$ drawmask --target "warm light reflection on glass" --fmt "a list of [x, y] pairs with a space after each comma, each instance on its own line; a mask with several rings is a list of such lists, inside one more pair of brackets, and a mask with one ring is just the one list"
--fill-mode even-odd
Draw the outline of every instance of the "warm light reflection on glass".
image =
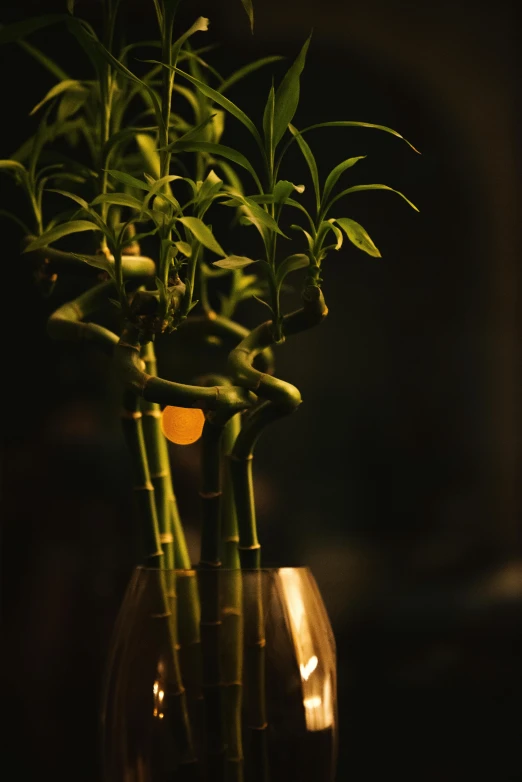
[[165, 695], [164, 690], [161, 689], [159, 681], [155, 681], [153, 687], [154, 701], [153, 716], [163, 720], [164, 714], [160, 709]]
[[300, 671], [304, 710], [307, 729], [311, 731], [323, 730], [332, 726], [334, 722], [334, 712], [332, 694], [331, 672], [323, 659], [321, 664], [320, 648], [321, 637], [314, 638], [313, 624], [306, 610], [305, 603], [307, 584], [299, 571], [291, 568], [281, 568], [279, 572], [285, 597], [285, 606], [288, 612], [289, 623]]
[[308, 661], [305, 665], [300, 664], [300, 670], [302, 678], [307, 681], [309, 677], [317, 667], [318, 663], [318, 658], [314, 654]]

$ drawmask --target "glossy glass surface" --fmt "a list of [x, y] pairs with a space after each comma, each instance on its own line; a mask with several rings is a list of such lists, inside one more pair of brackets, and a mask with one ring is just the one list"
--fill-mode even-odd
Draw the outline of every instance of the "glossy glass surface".
[[107, 673], [102, 716], [102, 751], [105, 782], [276, 782], [333, 782], [335, 775], [337, 729], [335, 644], [327, 614], [312, 573], [306, 568], [283, 568], [254, 571], [162, 571], [137, 568], [130, 583], [117, 621]]

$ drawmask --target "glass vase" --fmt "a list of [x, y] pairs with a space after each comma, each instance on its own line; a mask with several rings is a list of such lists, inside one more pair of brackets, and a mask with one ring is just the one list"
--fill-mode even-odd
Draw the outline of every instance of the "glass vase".
[[333, 635], [325, 607], [311, 571], [307, 567], [252, 570], [205, 569], [185, 571], [155, 570], [138, 567], [129, 583], [116, 624], [108, 663], [102, 712], [102, 764], [106, 782], [334, 782], [337, 746], [336, 661]]

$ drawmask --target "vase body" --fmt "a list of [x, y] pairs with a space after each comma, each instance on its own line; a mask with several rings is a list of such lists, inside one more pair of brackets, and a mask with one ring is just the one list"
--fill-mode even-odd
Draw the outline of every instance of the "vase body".
[[327, 614], [313, 575], [308, 568], [277, 568], [257, 570], [220, 570], [172, 571], [137, 568], [130, 582], [116, 624], [107, 668], [102, 713], [102, 761], [105, 782], [334, 782], [337, 747], [336, 665], [334, 640]]

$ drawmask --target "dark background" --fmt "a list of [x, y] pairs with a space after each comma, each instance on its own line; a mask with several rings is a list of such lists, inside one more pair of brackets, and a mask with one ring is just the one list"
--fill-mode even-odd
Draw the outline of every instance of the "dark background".
[[[251, 37], [237, 0], [183, 4], [188, 25], [199, 13], [211, 17], [211, 36], [226, 43], [213, 60], [226, 73], [254, 57], [277, 52], [292, 58], [314, 28], [295, 125], [335, 119], [363, 120], [395, 127], [423, 153], [418, 157], [400, 140], [369, 130], [321, 129], [308, 137], [323, 175], [343, 158], [367, 153], [351, 182], [383, 182], [402, 191], [421, 208], [417, 215], [392, 193], [361, 193], [342, 209], [365, 226], [384, 256], [375, 260], [347, 246], [326, 260], [324, 289], [330, 313], [324, 324], [278, 349], [278, 374], [299, 386], [305, 402], [295, 415], [273, 426], [257, 446], [256, 472], [260, 532], [266, 563], [311, 565], [330, 615], [338, 647], [340, 732], [339, 781], [371, 782], [392, 776], [417, 782], [512, 782], [522, 779], [520, 752], [522, 553], [520, 535], [520, 279], [519, 240], [520, 176], [518, 64], [515, 4], [502, 0], [493, 3], [408, 1], [257, 0], [255, 37]], [[3, 757], [15, 764], [17, 778], [98, 782], [96, 746], [100, 683], [111, 629], [134, 559], [127, 527], [131, 509], [127, 463], [117, 417], [117, 384], [106, 359], [47, 341], [45, 318], [78, 284], [63, 279], [52, 300], [39, 300], [17, 255], [18, 232], [2, 220], [4, 391], [2, 474]], [[55, 82], [15, 45], [0, 50], [2, 90], [1, 155], [7, 158], [36, 125], [27, 112]], [[171, 449], [179, 500], [196, 552], [198, 445]], [[30, 38], [74, 75], [87, 76], [86, 65], [75, 45], [52, 28]], [[271, 81], [268, 68], [229, 93], [246, 110], [259, 115]], [[154, 34], [152, 2], [124, 2], [130, 36]], [[0, 14], [5, 23], [36, 13], [63, 11], [64, 2], [19, 2]], [[5, 176], [0, 179], [2, 206], [18, 208], [23, 203]], [[296, 155], [284, 176], [312, 187]], [[158, 350], [166, 368], [176, 344], [165, 339]], [[78, 3], [79, 12], [96, 18], [97, 3]], [[229, 142], [237, 131], [229, 121]]]

